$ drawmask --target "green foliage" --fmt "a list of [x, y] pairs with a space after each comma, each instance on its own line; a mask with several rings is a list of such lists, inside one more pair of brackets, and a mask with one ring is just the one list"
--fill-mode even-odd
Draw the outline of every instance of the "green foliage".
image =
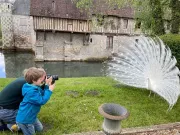
[[[122, 128], [128, 128], [133, 127], [146, 126], [158, 124], [162, 124], [176, 122], [180, 121], [180, 117], [179, 113], [180, 109], [180, 99], [171, 111], [167, 112], [168, 106], [167, 102], [155, 94], [149, 97], [149, 91], [147, 90], [132, 87], [124, 86], [118, 83], [110, 78], [104, 77], [88, 77], [86, 78], [62, 78], [56, 82], [56, 86], [52, 96], [50, 100], [47, 104], [43, 106], [38, 117], [42, 122], [44, 126], [44, 133], [38, 133], [38, 135], [58, 135], [65, 134], [82, 132], [95, 131], [102, 130], [103, 117], [99, 114], [98, 109], [99, 106], [104, 103], [114, 103], [119, 104], [125, 107], [130, 113], [128, 119], [122, 121]], [[7, 85], [13, 79], [2, 79], [1, 77], [0, 81], [1, 89]], [[79, 96], [76, 97], [67, 95], [67, 91], [75, 91], [79, 93]], [[85, 94], [90, 91], [97, 91], [101, 95], [95, 96], [90, 96]], [[11, 132], [4, 132], [4, 135], [11, 135]]]
[[163, 14], [161, 6], [160, 0], [150, 0], [150, 5], [152, 10], [152, 14], [154, 23], [153, 27], [152, 27], [154, 34], [159, 35], [165, 34], [164, 26], [164, 22], [162, 16], [163, 18]]
[[[164, 21], [163, 19], [168, 19], [168, 20], [172, 19], [171, 22], [171, 33], [177, 33], [179, 32], [180, 22], [180, 1], [178, 0], [143, 0], [145, 1], [139, 0], [104, 0], [104, 4], [108, 5], [108, 8], [111, 9], [120, 8], [127, 5], [134, 6], [134, 7], [136, 10], [136, 18], [140, 21], [142, 25], [141, 26], [142, 31], [146, 34], [156, 35], [160, 35], [165, 34]], [[92, 13], [96, 13], [96, 12], [93, 7], [94, 7], [93, 2], [95, 0], [73, 0], [76, 4], [77, 7], [81, 9], [85, 9], [87, 11], [92, 12], [92, 9], [94, 12]], [[97, 12], [98, 15], [100, 13], [98, 12]], [[97, 0], [95, 1], [97, 2], [98, 0]], [[99, 0], [99, 1], [103, 1], [101, 0]]]
[[110, 8], [115, 7], [121, 8], [128, 5], [132, 5], [136, 0], [106, 0], [108, 5], [109, 5]]
[[165, 44], [169, 46], [172, 52], [172, 55], [176, 57], [177, 62], [177, 66], [180, 70], [180, 52], [179, 54], [180, 48], [180, 35], [178, 34], [168, 34], [164, 35], [160, 36], [160, 37], [163, 41]]
[[98, 27], [99, 26], [103, 26], [104, 24], [104, 22], [105, 16], [101, 14], [96, 14], [97, 22]]
[[180, 26], [180, 1], [178, 0], [171, 0], [170, 2], [170, 6], [172, 10], [172, 14], [171, 27], [171, 33], [176, 34], [178, 34]]
[[137, 0], [71, 0], [76, 4], [76, 7], [83, 9], [87, 9], [89, 10], [90, 8], [93, 9], [93, 6], [97, 6], [92, 4], [94, 3], [92, 2], [96, 1], [98, 4], [98, 2], [102, 2], [103, 1], [105, 5], [106, 4], [107, 4], [109, 8], [113, 8], [116, 7], [120, 8], [126, 5], [127, 5], [131, 4], [135, 1]]
[[163, 14], [161, 2], [160, 0], [147, 0], [143, 1], [138, 1], [134, 4], [136, 11], [136, 18], [143, 23], [141, 28], [144, 33], [154, 35], [161, 35], [165, 33], [163, 17]]
[[135, 12], [136, 14], [135, 15], [136, 21], [141, 22], [141, 29], [143, 33], [147, 34], [151, 34], [152, 32], [152, 27], [151, 29], [153, 20], [151, 13], [152, 15], [151, 10], [151, 9], [149, 5], [149, 1], [145, 0], [146, 1], [136, 1], [138, 2], [134, 3], [134, 7], [136, 12]]
[[74, 4], [75, 3], [77, 8], [88, 10], [93, 6], [93, 1], [91, 0], [73, 0]]

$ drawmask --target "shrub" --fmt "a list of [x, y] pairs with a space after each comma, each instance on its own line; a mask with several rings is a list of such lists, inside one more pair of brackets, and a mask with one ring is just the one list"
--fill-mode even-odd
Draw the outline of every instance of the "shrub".
[[172, 55], [176, 57], [177, 62], [177, 66], [180, 70], [180, 34], [167, 34], [160, 36], [160, 37], [167, 46], [169, 46], [172, 52]]

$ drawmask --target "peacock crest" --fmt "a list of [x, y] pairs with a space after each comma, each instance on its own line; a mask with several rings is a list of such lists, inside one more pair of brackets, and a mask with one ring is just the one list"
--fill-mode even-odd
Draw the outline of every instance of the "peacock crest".
[[127, 42], [127, 44], [119, 46], [117, 52], [112, 56], [112, 60], [108, 62], [108, 75], [110, 76], [121, 83], [132, 86], [136, 87], [145, 88], [150, 90], [164, 98], [169, 104], [171, 109], [173, 106], [177, 101], [180, 94], [179, 74], [179, 70], [176, 66], [177, 60], [176, 62], [176, 58], [172, 56], [171, 51], [169, 47], [165, 46], [161, 39], [157, 37], [153, 38], [141, 36], [141, 37], [132, 42]]

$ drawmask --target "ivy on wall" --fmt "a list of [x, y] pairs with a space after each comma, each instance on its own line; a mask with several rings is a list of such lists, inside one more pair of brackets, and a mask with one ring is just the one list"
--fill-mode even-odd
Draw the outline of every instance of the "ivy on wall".
[[171, 27], [171, 33], [176, 34], [178, 34], [180, 25], [180, 1], [178, 0], [171, 0], [170, 3], [170, 5], [172, 12]]

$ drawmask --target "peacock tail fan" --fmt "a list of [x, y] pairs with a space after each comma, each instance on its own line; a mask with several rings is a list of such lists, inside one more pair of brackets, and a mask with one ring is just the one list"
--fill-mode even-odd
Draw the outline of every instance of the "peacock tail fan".
[[149, 89], [163, 98], [169, 103], [170, 110], [177, 101], [180, 94], [179, 74], [179, 70], [176, 66], [177, 60], [176, 62], [176, 58], [172, 56], [171, 51], [169, 47], [165, 46], [163, 42], [160, 38], [156, 37], [153, 38], [149, 37], [141, 36], [137, 38], [139, 39], [133, 40], [126, 40], [126, 44], [119, 44], [118, 48], [114, 54], [113, 55], [111, 60], [107, 63], [108, 65], [107, 74], [119, 82], [128, 85], [136, 87]]

